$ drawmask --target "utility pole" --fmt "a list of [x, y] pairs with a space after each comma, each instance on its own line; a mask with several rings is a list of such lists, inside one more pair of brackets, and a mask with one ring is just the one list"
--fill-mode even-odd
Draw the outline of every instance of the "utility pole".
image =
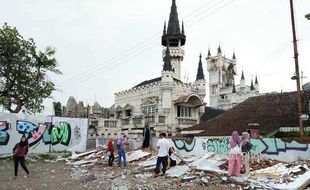
[[302, 112], [303, 112], [301, 95], [300, 86], [300, 79], [299, 70], [298, 55], [297, 44], [296, 33], [295, 24], [294, 13], [293, 0], [290, 0], [290, 5], [291, 19], [292, 25], [293, 41], [294, 53], [295, 67], [296, 77], [297, 93], [296, 95], [298, 107], [298, 114], [299, 126], [302, 139], [304, 136], [304, 132], [303, 121], [301, 118]]

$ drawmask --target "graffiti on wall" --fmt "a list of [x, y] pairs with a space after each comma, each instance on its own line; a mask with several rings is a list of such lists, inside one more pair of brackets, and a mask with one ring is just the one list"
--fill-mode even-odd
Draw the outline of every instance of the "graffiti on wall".
[[180, 150], [185, 150], [187, 152], [191, 152], [194, 148], [196, 143], [196, 139], [194, 139], [189, 142], [185, 140], [175, 140], [173, 141], [176, 148]]
[[229, 149], [230, 149], [228, 145], [229, 144], [228, 139], [207, 139], [207, 140], [202, 142], [202, 145], [203, 149], [208, 151], [209, 152], [214, 152], [218, 154], [223, 154], [228, 153]]
[[[46, 145], [49, 144], [55, 145], [60, 143], [61, 144], [66, 146], [70, 146], [69, 145], [71, 138], [71, 128], [69, 123], [65, 122], [59, 122], [58, 126], [54, 125], [50, 122], [42, 123], [38, 123], [37, 125], [31, 122], [22, 120], [17, 120], [16, 123], [16, 131], [21, 134], [25, 136], [28, 140], [29, 144], [30, 147], [34, 146], [42, 140]], [[6, 121], [1, 121], [0, 124], [0, 145], [7, 145], [9, 141], [10, 137], [10, 136], [7, 131], [9, 128], [9, 123]], [[75, 128], [76, 134], [74, 135], [78, 135], [79, 129], [80, 128], [76, 129]]]
[[[261, 139], [251, 139], [251, 143], [253, 144], [251, 151], [253, 154], [257, 154], [278, 155], [280, 151], [281, 152], [286, 152], [287, 150], [306, 151], [308, 150], [308, 144], [301, 144], [294, 141], [290, 143], [285, 142], [280, 139], [276, 138], [263, 138]], [[203, 139], [197, 143], [195, 138], [191, 143], [189, 143], [185, 140], [182, 139], [174, 140], [175, 147], [179, 150], [185, 150], [186, 152], [190, 152], [194, 150], [196, 148], [201, 149], [206, 152], [213, 152], [219, 154], [226, 154], [230, 151], [229, 144], [229, 139], [227, 138], [220, 139], [216, 138], [212, 139], [212, 138], [209, 139], [205, 138]]]
[[9, 128], [9, 123], [5, 121], [0, 121], [0, 145], [7, 145], [9, 141], [10, 137], [9, 133], [7, 131]]
[[265, 138], [261, 139], [252, 139], [251, 142], [253, 145], [251, 152], [255, 154], [259, 154], [259, 153], [271, 155], [278, 155], [280, 151], [281, 152], [286, 152], [287, 150], [306, 151], [307, 151], [308, 147], [308, 144], [301, 144], [294, 141], [290, 143], [284, 142], [280, 139], [276, 138]]

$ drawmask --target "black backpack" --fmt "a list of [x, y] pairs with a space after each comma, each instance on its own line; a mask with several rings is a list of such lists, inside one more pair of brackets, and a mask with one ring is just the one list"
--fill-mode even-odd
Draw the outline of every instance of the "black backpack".
[[246, 152], [247, 153], [251, 151], [249, 150], [251, 150], [253, 145], [249, 142], [246, 143], [246, 144], [242, 146], [242, 152]]

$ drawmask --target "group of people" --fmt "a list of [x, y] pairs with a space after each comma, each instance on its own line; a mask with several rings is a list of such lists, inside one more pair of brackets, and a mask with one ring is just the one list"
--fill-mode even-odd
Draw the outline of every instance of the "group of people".
[[[125, 135], [123, 134], [121, 134], [118, 138], [116, 143], [116, 147], [118, 152], [118, 159], [117, 166], [120, 167], [121, 167], [121, 163], [123, 159], [123, 164], [125, 168], [127, 166], [126, 157], [125, 145], [127, 144], [127, 140]], [[111, 136], [109, 137], [107, 153], [108, 155], [108, 164], [109, 166], [113, 166], [114, 158], [114, 138]]]
[[236, 130], [235, 132], [234, 130], [231, 137], [229, 142], [230, 150], [229, 154], [228, 171], [228, 175], [229, 177], [233, 175], [238, 176], [240, 176], [241, 166], [242, 162], [244, 164], [245, 170], [245, 176], [248, 176], [250, 169], [249, 160], [250, 162], [250, 151], [252, 147], [252, 145], [250, 142], [250, 134], [246, 132], [243, 132], [241, 138]]
[[[250, 152], [252, 145], [250, 142], [250, 134], [246, 132], [243, 132], [241, 138], [236, 130], [234, 131], [230, 139], [229, 143], [230, 149], [229, 153], [228, 172], [228, 176], [240, 176], [241, 164], [243, 163], [245, 167], [245, 173], [246, 177], [249, 174], [250, 170], [249, 162], [250, 158]], [[176, 166], [177, 162], [177, 158], [175, 149], [171, 143], [166, 137], [166, 133], [160, 133], [160, 138], [157, 143], [158, 154], [155, 171], [156, 177], [159, 175], [161, 166], [162, 164], [162, 175], [165, 175], [167, 169], [170, 167]], [[20, 142], [15, 145], [13, 149], [14, 170], [15, 178], [17, 177], [19, 162], [24, 170], [29, 176], [29, 171], [25, 164], [25, 157], [28, 152], [28, 141], [26, 137], [22, 135]], [[121, 134], [116, 141], [116, 145], [118, 153], [118, 159], [117, 166], [120, 167], [123, 160], [123, 166], [126, 167], [127, 165], [126, 158], [126, 154], [125, 147], [127, 143], [126, 135]], [[109, 137], [107, 153], [108, 155], [108, 165], [113, 167], [114, 157], [114, 140], [112, 136]], [[144, 137], [143, 148], [149, 148], [149, 140], [150, 136], [148, 126], [146, 126], [143, 133]]]

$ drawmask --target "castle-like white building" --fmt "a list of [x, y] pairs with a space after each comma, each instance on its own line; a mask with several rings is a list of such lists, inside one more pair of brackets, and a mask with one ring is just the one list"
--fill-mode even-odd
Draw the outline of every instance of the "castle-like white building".
[[255, 84], [253, 84], [253, 79], [251, 79], [251, 83], [249, 87], [246, 83], [243, 71], [241, 77], [239, 86], [235, 84], [235, 80], [237, 60], [234, 52], [231, 60], [222, 55], [221, 47], [219, 45], [216, 56], [211, 56], [210, 49], [209, 49], [207, 58], [207, 69], [209, 73], [209, 92], [210, 106], [215, 108], [227, 110], [242, 102], [250, 97], [259, 95], [259, 86], [257, 76], [255, 78]]
[[[168, 26], [164, 23], [164, 28], [161, 43], [163, 47], [162, 55], [163, 59], [163, 68], [160, 76], [155, 78], [144, 81], [130, 89], [115, 93], [114, 115], [114, 119], [111, 123], [117, 126], [124, 132], [133, 135], [137, 135], [142, 134], [142, 129], [146, 123], [158, 134], [160, 132], [166, 132], [171, 135], [177, 134], [181, 129], [193, 126], [199, 122], [200, 117], [204, 112], [204, 100], [206, 93], [206, 82], [204, 77], [202, 61], [200, 56], [198, 64], [198, 69], [196, 79], [193, 83], [186, 83], [181, 80], [181, 69], [184, 56], [184, 47], [186, 40], [183, 22], [181, 28], [179, 23], [176, 4], [175, 0], [172, 0], [172, 4], [171, 9]], [[109, 121], [107, 121], [107, 126], [109, 125]]]

